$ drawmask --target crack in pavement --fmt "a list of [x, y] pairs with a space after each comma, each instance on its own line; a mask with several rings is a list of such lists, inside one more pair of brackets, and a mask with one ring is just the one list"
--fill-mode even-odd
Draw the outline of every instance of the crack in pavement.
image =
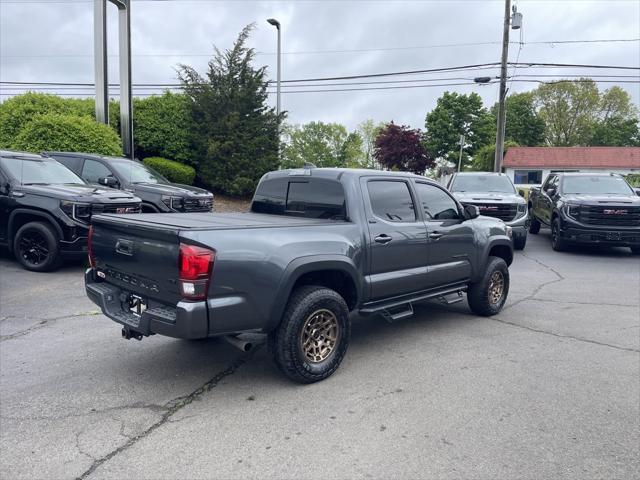
[[[19, 331], [12, 334], [0, 336], [0, 342], [10, 340], [24, 336], [43, 328], [50, 324], [63, 319], [79, 317], [84, 316], [89, 316], [98, 315], [102, 312], [94, 311], [87, 311], [89, 312], [84, 312], [41, 320], [34, 325], [24, 330]], [[4, 317], [4, 321], [10, 318], [17, 319], [24, 318], [26, 317], [12, 316]]]
[[259, 345], [247, 353], [241, 355], [225, 369], [219, 372], [209, 380], [189, 394], [175, 398], [166, 403], [164, 407], [166, 410], [160, 419], [140, 434], [130, 437], [126, 443], [100, 458], [96, 459], [88, 469], [76, 478], [76, 480], [83, 480], [92, 474], [97, 468], [117, 455], [127, 450], [141, 440], [148, 436], [157, 429], [167, 423], [173, 415], [191, 403], [205, 393], [216, 387], [222, 379], [233, 374], [253, 356], [263, 345]]
[[598, 341], [570, 335], [557, 333], [522, 325], [493, 317], [489, 320], [509, 325], [534, 332], [548, 335], [560, 338], [565, 338], [612, 348], [619, 350], [640, 353], [640, 350], [629, 347], [623, 347]]
[[548, 299], [536, 298], [530, 298], [529, 301], [549, 303], [567, 304], [572, 305], [582, 305], [605, 306], [620, 307], [633, 308], [637, 308], [640, 306], [637, 304], [625, 304], [613, 303], [591, 302], [582, 302], [559, 300]]
[[503, 307], [502, 311], [512, 308], [526, 301], [535, 299], [534, 297], [545, 287], [565, 280], [565, 277], [552, 267], [535, 258], [529, 256], [523, 252], [520, 252], [522, 256], [534, 262], [555, 274], [557, 278], [546, 282], [544, 282], [537, 286], [531, 294], [515, 302]]
[[[565, 302], [552, 300], [536, 299], [535, 296], [545, 287], [566, 280], [563, 275], [552, 267], [546, 264], [540, 260], [521, 252], [522, 256], [534, 262], [555, 274], [557, 278], [540, 284], [534, 290], [531, 294], [503, 308], [502, 312], [517, 305], [527, 301], [533, 301], [574, 304], [583, 305], [605, 305], [600, 303]], [[628, 351], [640, 354], [640, 350], [629, 347], [623, 347], [598, 341], [566, 334], [562, 334], [523, 325], [491, 316], [490, 320], [534, 332], [548, 335], [560, 338], [572, 339], [578, 341], [612, 348], [623, 351]], [[615, 305], [608, 306], [619, 306], [636, 307], [636, 305]]]

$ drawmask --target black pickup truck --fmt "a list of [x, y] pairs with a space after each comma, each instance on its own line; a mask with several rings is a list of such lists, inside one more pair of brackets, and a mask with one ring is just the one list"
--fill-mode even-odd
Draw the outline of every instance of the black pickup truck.
[[24, 268], [39, 272], [51, 270], [58, 266], [64, 258], [78, 256], [86, 258], [87, 250], [87, 238], [91, 216], [97, 213], [140, 213], [141, 200], [130, 193], [106, 188], [97, 188], [88, 184], [55, 160], [26, 152], [0, 151], [0, 245], [8, 248]]
[[93, 154], [72, 152], [44, 152], [44, 155], [54, 158], [89, 183], [103, 187], [107, 187], [131, 192], [142, 200], [142, 211], [146, 213], [165, 212], [208, 212], [212, 210], [214, 198], [212, 193], [200, 188], [188, 185], [173, 183], [154, 170], [139, 161], [120, 157], [110, 157]]
[[153, 333], [188, 339], [222, 336], [237, 343], [239, 333], [265, 332], [279, 370], [295, 381], [309, 383], [324, 379], [336, 370], [346, 352], [350, 335], [349, 312], [384, 315], [391, 321], [413, 315], [412, 303], [432, 298], [450, 302], [461, 300], [466, 291], [469, 305], [477, 315], [494, 315], [503, 308], [509, 289], [509, 270], [513, 255], [511, 228], [495, 218], [480, 217], [476, 206], [463, 207], [444, 188], [418, 175], [363, 170], [311, 168], [267, 173], [260, 181], [249, 212], [236, 214], [193, 213], [189, 214], [144, 214], [128, 218], [104, 215], [94, 218], [89, 253], [91, 267], [85, 274], [86, 292], [108, 317], [121, 324], [123, 337], [140, 339]]
[[531, 218], [530, 233], [537, 234], [543, 224], [551, 227], [552, 248], [557, 251], [565, 250], [570, 244], [586, 244], [630, 247], [633, 253], [640, 254], [640, 198], [621, 175], [609, 173], [551, 173], [540, 188], [531, 188], [529, 195], [529, 210]]

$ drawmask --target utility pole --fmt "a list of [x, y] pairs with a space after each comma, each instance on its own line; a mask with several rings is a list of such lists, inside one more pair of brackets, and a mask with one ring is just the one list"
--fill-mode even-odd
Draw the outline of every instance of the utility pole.
[[510, 18], [511, 0], [505, 0], [505, 9], [503, 31], [503, 38], [499, 95], [499, 103], [497, 123], [497, 129], [495, 155], [494, 172], [501, 172], [504, 152], [504, 141], [506, 113], [505, 110], [506, 90], [507, 70]]
[[461, 170], [461, 166], [463, 149], [465, 140], [465, 136], [461, 134], [460, 137], [459, 142], [460, 140], [460, 148], [458, 166], [457, 171], [460, 172]]

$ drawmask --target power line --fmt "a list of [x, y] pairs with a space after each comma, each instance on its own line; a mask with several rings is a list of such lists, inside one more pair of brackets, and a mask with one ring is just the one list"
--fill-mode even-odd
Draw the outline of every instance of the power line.
[[[344, 53], [356, 53], [415, 50], [421, 49], [462, 47], [496, 45], [502, 43], [497, 41], [484, 41], [478, 42], [439, 44], [415, 46], [386, 47], [376, 48], [330, 50], [318, 50], [300, 51], [282, 52], [282, 55], [306, 55], [321, 54]], [[520, 42], [513, 41], [508, 43], [515, 45], [529, 45], [544, 44], [549, 45], [607, 43], [617, 43], [640, 42], [640, 38], [628, 38], [624, 39], [594, 39], [572, 40], [548, 40], [544, 41]], [[90, 53], [83, 54], [79, 53], [63, 53], [61, 54], [44, 54], [2, 55], [3, 58], [90, 58], [94, 55]], [[134, 54], [131, 56], [141, 58], [147, 57], [160, 58], [185, 57], [212, 57], [212, 53], [152, 53]], [[256, 55], [276, 55], [278, 52], [256, 52]], [[116, 53], [108, 57], [119, 57]]]

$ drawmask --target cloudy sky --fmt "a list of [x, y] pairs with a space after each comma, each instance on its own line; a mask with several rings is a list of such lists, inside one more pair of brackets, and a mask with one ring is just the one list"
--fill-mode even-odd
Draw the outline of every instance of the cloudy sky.
[[[250, 42], [257, 52], [256, 63], [268, 66], [270, 77], [276, 78], [276, 31], [265, 19], [275, 16], [283, 26], [283, 79], [318, 78], [414, 70], [499, 62], [504, 6], [503, 0], [387, 0], [373, 1], [321, 0], [315, 1], [133, 0], [132, 12], [133, 83], [176, 83], [175, 66], [183, 62], [203, 71], [215, 45], [222, 49], [229, 47], [245, 24], [257, 23]], [[509, 61], [584, 64], [640, 66], [640, 0], [521, 0], [513, 2], [523, 15], [522, 46], [511, 43]], [[93, 83], [93, 6], [91, 0], [0, 0], [0, 81]], [[445, 83], [467, 83], [477, 76], [498, 76], [499, 68], [481, 70], [365, 79], [358, 82], [403, 81], [399, 83], [333, 86], [344, 89], [420, 85], [414, 88], [329, 92], [288, 93], [292, 90], [327, 89], [312, 81], [309, 87], [286, 88], [281, 99], [292, 123], [316, 120], [341, 122], [351, 128], [366, 118], [423, 127], [425, 115], [444, 91], [478, 92], [489, 107], [497, 98], [497, 85], [467, 85], [433, 86]], [[518, 68], [516, 80], [551, 79], [550, 75], [625, 75], [615, 81], [638, 80], [638, 70], [600, 70], [573, 68]], [[117, 82], [117, 9], [109, 5], [110, 82]], [[618, 83], [630, 92], [636, 105], [640, 104], [640, 83]], [[512, 92], [533, 89], [537, 84], [515, 81], [509, 87]], [[597, 43], [544, 43], [553, 41], [598, 40], [637, 40], [633, 41]], [[79, 89], [69, 86], [52, 91], [74, 95]], [[15, 91], [2, 84], [3, 99]], [[520, 32], [511, 30], [513, 42], [520, 41]], [[615, 83], [600, 83], [601, 88], [608, 88]]]

